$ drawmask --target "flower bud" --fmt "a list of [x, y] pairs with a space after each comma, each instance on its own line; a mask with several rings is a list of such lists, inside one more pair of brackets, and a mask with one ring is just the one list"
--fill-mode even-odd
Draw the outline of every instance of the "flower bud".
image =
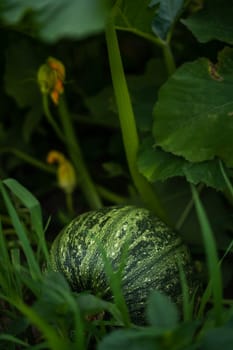
[[66, 193], [71, 193], [73, 192], [77, 182], [76, 179], [75, 171], [72, 164], [71, 163], [63, 154], [57, 151], [50, 151], [47, 157], [47, 162], [50, 164], [58, 163], [57, 174], [58, 184], [61, 189]]
[[52, 57], [49, 57], [46, 63], [41, 66], [38, 71], [37, 78], [40, 89], [42, 94], [49, 94], [52, 100], [56, 105], [58, 104], [60, 95], [64, 92], [64, 88], [63, 84], [65, 79], [65, 68], [63, 64], [58, 60]]

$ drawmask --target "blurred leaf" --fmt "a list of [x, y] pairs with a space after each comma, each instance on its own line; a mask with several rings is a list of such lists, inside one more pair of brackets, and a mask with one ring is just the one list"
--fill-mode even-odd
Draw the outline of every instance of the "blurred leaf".
[[41, 297], [45, 300], [46, 300], [50, 303], [55, 304], [64, 301], [64, 296], [63, 294], [72, 292], [71, 291], [70, 286], [64, 277], [61, 273], [48, 270], [44, 275], [44, 277], [41, 286]]
[[23, 122], [22, 120], [24, 137], [27, 142], [35, 130], [42, 116], [42, 108], [41, 97], [37, 83], [37, 69], [45, 57], [39, 51], [39, 47], [35, 48], [26, 41], [20, 40], [9, 46], [6, 52], [5, 86], [7, 94], [13, 97], [17, 103], [19, 107], [30, 109], [26, 113], [26, 117]]
[[120, 313], [115, 304], [105, 301], [94, 295], [88, 294], [84, 293], [86, 294], [80, 294], [77, 296], [77, 300], [79, 307], [81, 311], [84, 315], [92, 315], [101, 314], [101, 313], [106, 311], [113, 315], [116, 319], [120, 319], [121, 317]]
[[2, 6], [1, 17], [6, 24], [11, 25], [18, 24], [25, 15], [29, 15], [33, 20], [35, 28], [40, 38], [46, 41], [53, 42], [61, 38], [67, 37], [74, 38], [82, 38], [102, 31], [104, 28], [106, 16], [108, 12], [109, 1], [105, 0], [94, 1], [92, 0], [70, 0], [66, 1], [60, 0], [55, 1], [51, 0], [36, 1], [26, 0], [16, 1], [18, 0], [7, 0]]
[[49, 320], [55, 322], [56, 318], [60, 316], [64, 317], [64, 321], [71, 322], [71, 312], [69, 304], [66, 297], [67, 295], [71, 295], [71, 291], [69, 286], [63, 275], [57, 272], [46, 271], [40, 284], [40, 294], [33, 307], [35, 311], [39, 313], [44, 319]]
[[170, 298], [157, 291], [153, 291], [150, 295], [148, 301], [148, 303], [146, 311], [148, 322], [152, 325], [158, 327], [158, 329], [166, 329], [170, 330], [175, 327], [177, 326], [179, 318], [178, 310], [175, 304], [171, 302]]
[[179, 323], [175, 330], [173, 334], [173, 339], [170, 340], [171, 345], [175, 343], [176, 343], [176, 349], [189, 350], [197, 350], [197, 345], [195, 341], [194, 342], [194, 338], [198, 328], [199, 328], [201, 323], [200, 320], [195, 320], [183, 322], [179, 322]]
[[115, 331], [104, 337], [102, 341], [98, 345], [97, 349], [100, 350], [110, 350], [108, 349], [115, 350], [123, 349], [132, 350], [160, 350], [161, 348], [159, 342], [156, 338], [156, 331], [152, 332], [152, 330], [150, 335], [145, 332], [136, 330], [118, 330], [120, 331]]
[[222, 0], [205, 0], [203, 9], [187, 18], [182, 21], [192, 32], [195, 36], [200, 42], [207, 42], [216, 39], [225, 42], [229, 44], [233, 44], [233, 25], [232, 18], [233, 8], [233, 4], [232, 0], [224, 0], [224, 4]]
[[221, 349], [228, 350], [232, 350], [233, 342], [233, 335], [232, 328], [228, 327], [221, 327], [219, 328], [211, 329], [206, 332], [203, 337], [202, 342], [200, 349], [201, 350], [217, 350]]
[[233, 104], [231, 91], [233, 84], [233, 49], [227, 48], [220, 53], [219, 57], [218, 66], [214, 65], [207, 59], [203, 58], [191, 63], [186, 63], [178, 69], [175, 73], [164, 85], [160, 90], [159, 97], [154, 109], [154, 121], [153, 132], [157, 145], [161, 146], [164, 150], [183, 157], [192, 162], [200, 162], [213, 159], [217, 157], [225, 161], [227, 167], [233, 167], [233, 153], [232, 155], [233, 143], [232, 133], [233, 127]]
[[90, 294], [79, 294], [77, 298], [81, 311], [82, 311], [86, 314], [92, 314], [90, 313], [96, 314], [94, 313], [100, 312], [106, 309], [108, 309], [108, 307], [111, 303], [105, 301], [101, 299], [94, 295]]
[[184, 0], [161, 0], [163, 1], [152, 0], [150, 4], [150, 8], [151, 7], [160, 3], [158, 10], [152, 22], [152, 29], [155, 34], [156, 35], [163, 40], [166, 40], [167, 36], [167, 35], [172, 27], [178, 16], [182, 8]]
[[185, 176], [188, 181], [196, 185], [196, 184], [203, 183], [218, 190], [226, 190], [226, 184], [217, 159], [202, 162], [192, 163], [181, 157], [176, 156], [171, 153], [164, 151], [160, 148], [153, 146], [153, 141], [149, 139], [144, 141], [141, 147], [138, 158], [138, 164], [139, 170], [150, 182], [163, 181], [167, 180], [169, 178], [177, 176]]

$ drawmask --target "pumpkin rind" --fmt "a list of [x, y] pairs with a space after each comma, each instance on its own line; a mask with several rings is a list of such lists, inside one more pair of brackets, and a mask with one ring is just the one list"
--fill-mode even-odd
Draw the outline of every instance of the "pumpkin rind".
[[127, 258], [122, 277], [122, 289], [133, 321], [137, 323], [143, 323], [145, 303], [151, 290], [158, 290], [168, 295], [176, 304], [181, 304], [182, 300], [178, 263], [180, 263], [185, 273], [191, 295], [195, 292], [197, 284], [189, 251], [182, 241], [180, 237], [146, 209], [131, 206], [105, 208], [83, 214], [74, 219], [69, 225], [64, 228], [52, 244], [51, 253], [51, 268], [62, 273], [75, 292], [88, 290], [106, 299], [111, 299], [111, 293], [107, 278], [105, 273], [103, 259], [98, 242], [100, 242], [114, 268], [119, 266], [124, 245], [128, 242]]

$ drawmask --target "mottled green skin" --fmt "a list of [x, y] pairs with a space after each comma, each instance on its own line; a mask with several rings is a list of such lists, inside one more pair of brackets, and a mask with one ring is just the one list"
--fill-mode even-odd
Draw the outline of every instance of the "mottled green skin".
[[88, 290], [98, 294], [107, 299], [111, 299], [111, 292], [105, 274], [102, 255], [96, 239], [101, 243], [113, 267], [117, 268], [126, 242], [129, 242], [127, 259], [123, 273], [122, 284], [123, 292], [133, 320], [138, 323], [143, 323], [145, 302], [150, 291], [154, 289], [164, 292], [176, 303], [180, 304], [182, 297], [179, 274], [178, 261], [182, 264], [189, 286], [189, 291], [192, 296], [196, 287], [194, 272], [190, 256], [186, 246], [182, 243], [181, 238], [147, 210], [130, 206], [106, 208], [83, 214], [75, 219], [61, 232], [52, 245], [51, 254], [51, 265], [53, 270], [62, 272], [72, 287], [76, 291]]

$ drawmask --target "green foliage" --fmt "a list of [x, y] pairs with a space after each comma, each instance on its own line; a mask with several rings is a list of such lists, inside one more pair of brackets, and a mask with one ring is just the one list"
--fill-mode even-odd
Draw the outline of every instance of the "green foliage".
[[155, 107], [154, 112], [154, 123], [153, 130], [156, 143], [166, 151], [182, 156], [186, 159], [193, 162], [199, 162], [209, 160], [218, 157], [224, 160], [229, 167], [233, 166], [232, 149], [232, 135], [233, 121], [231, 117], [232, 107], [229, 86], [232, 82], [232, 63], [233, 51], [230, 49], [226, 49], [220, 53], [217, 67], [206, 59], [200, 59], [194, 62], [185, 64], [176, 71], [176, 72], [161, 89], [158, 102]]
[[183, 5], [183, 0], [166, 0], [164, 1], [152, 0], [150, 4], [150, 6], [158, 5], [159, 2], [159, 7], [155, 17], [154, 18], [152, 22], [152, 29], [155, 34], [160, 38], [163, 40], [166, 40], [168, 34], [175, 21], [178, 17]]
[[107, 1], [103, 0], [98, 1], [88, 0], [78, 1], [74, 0], [67, 3], [61, 0], [55, 2], [51, 0], [47, 0], [42, 2], [32, 2], [27, 0], [21, 1], [10, 0], [3, 3], [0, 14], [4, 22], [9, 25], [14, 25], [19, 23], [21, 19], [29, 15], [30, 15], [33, 20], [33, 27], [37, 35], [44, 40], [51, 42], [64, 37], [77, 37], [81, 38], [99, 32], [103, 30], [108, 7]]
[[178, 323], [179, 316], [178, 314], [178, 310], [172, 302], [166, 297], [158, 292], [154, 291], [150, 296], [148, 300], [147, 313], [148, 322], [159, 329], [169, 330], [176, 326]]
[[[19, 345], [23, 347], [53, 349], [92, 349], [94, 343], [99, 350], [126, 348], [136, 350], [142, 347], [146, 349], [191, 349], [194, 345], [201, 349], [211, 348], [223, 345], [230, 349], [232, 338], [231, 326], [232, 320], [232, 307], [225, 310], [222, 306], [222, 295], [218, 293], [221, 284], [216, 253], [216, 248], [203, 207], [195, 191], [194, 197], [203, 231], [204, 244], [206, 249], [211, 283], [208, 288], [213, 292], [214, 298], [213, 310], [209, 310], [209, 315], [206, 319], [201, 316], [197, 319], [193, 313], [189, 321], [183, 321], [179, 319], [179, 312], [176, 305], [172, 304], [168, 297], [157, 292], [152, 292], [148, 300], [146, 312], [149, 324], [139, 327], [130, 323], [127, 329], [113, 329], [122, 324], [120, 320], [124, 319], [123, 315], [126, 304], [123, 308], [124, 299], [119, 299], [121, 273], [114, 272], [103, 250], [103, 256], [106, 272], [110, 280], [118, 305], [107, 302], [87, 293], [73, 294], [63, 275], [49, 271], [49, 261], [45, 255], [43, 259], [47, 267], [43, 272], [39, 266], [40, 262], [35, 262], [39, 274], [35, 274], [31, 266], [33, 251], [31, 245], [22, 242], [22, 247], [25, 254], [29, 258], [25, 261], [19, 258], [16, 266], [12, 249], [8, 247], [4, 235], [4, 230], [0, 230], [1, 249], [0, 282], [1, 280], [0, 296], [3, 308], [1, 316], [5, 321], [0, 337], [1, 346], [12, 346], [13, 350]], [[22, 197], [22, 202], [26, 207], [31, 209], [31, 227], [42, 227], [39, 203], [35, 197], [17, 182], [9, 179], [1, 184], [1, 192], [13, 225], [18, 226], [17, 231], [21, 238], [21, 223], [17, 212], [13, 210], [14, 204], [7, 192], [9, 187], [15, 195]], [[37, 250], [43, 249], [44, 238], [38, 239]], [[15, 331], [11, 331], [12, 322], [21, 323], [20, 327], [14, 327]], [[107, 320], [103, 317], [107, 311], [109, 316]], [[120, 269], [124, 268], [123, 260]], [[125, 253], [123, 259], [128, 259]], [[14, 285], [17, 280], [17, 289]], [[26, 289], [28, 293], [23, 293]]]
[[116, 16], [115, 22], [118, 28], [124, 30], [134, 31], [142, 35], [151, 35], [151, 23], [154, 16], [155, 10], [152, 8], [148, 8], [149, 0], [143, 1], [143, 2], [139, 0], [135, 1], [131, 0], [124, 0], [119, 2], [119, 6], [117, 7]]
[[[232, 348], [232, 304], [232, 247], [233, 227], [232, 218], [233, 192], [232, 179], [233, 175], [232, 140], [233, 31], [232, 20], [233, 5], [231, 0], [182, 0], [116, 0], [27, 1], [5, 0], [0, 2], [0, 70], [1, 74], [0, 101], [0, 257], [0, 348], [56, 349], [140, 349], [179, 350]], [[204, 283], [204, 290], [198, 305], [185, 297], [185, 281], [180, 273], [184, 297], [183, 313], [179, 319], [177, 308], [165, 297], [153, 292], [147, 303], [148, 324], [142, 327], [131, 324], [120, 288], [120, 273], [115, 274], [105, 258], [106, 272], [110, 278], [117, 303], [110, 303], [86, 292], [82, 294], [74, 294], [62, 276], [46, 271], [50, 243], [62, 226], [78, 213], [93, 207], [118, 203], [144, 205], [150, 196], [154, 211], [181, 232], [200, 268], [200, 275]], [[38, 69], [49, 56], [59, 58], [66, 68], [66, 75], [61, 103], [53, 106], [49, 95], [41, 96], [36, 79]], [[53, 149], [58, 150], [73, 163], [78, 185], [71, 195], [67, 196], [58, 189], [55, 177], [59, 168], [46, 163], [46, 156]], [[44, 221], [50, 224], [44, 227]]]
[[222, 191], [226, 189], [226, 183], [223, 177], [218, 160], [215, 159], [201, 162], [190, 162], [181, 157], [176, 156], [169, 152], [166, 152], [159, 147], [155, 146], [152, 139], [149, 139], [144, 141], [144, 142], [141, 146], [138, 159], [138, 163], [139, 169], [142, 173], [149, 181], [154, 182], [161, 180], [164, 181], [175, 176], [185, 176], [188, 181], [196, 185], [201, 182], [209, 186]]
[[186, 19], [181, 20], [193, 33], [200, 42], [206, 42], [215, 39], [222, 41], [228, 44], [233, 44], [232, 36], [233, 32], [233, 27], [232, 23], [231, 16], [233, 9], [233, 5], [231, 0], [224, 0], [224, 6], [222, 0], [204, 0], [203, 3], [203, 8]]

